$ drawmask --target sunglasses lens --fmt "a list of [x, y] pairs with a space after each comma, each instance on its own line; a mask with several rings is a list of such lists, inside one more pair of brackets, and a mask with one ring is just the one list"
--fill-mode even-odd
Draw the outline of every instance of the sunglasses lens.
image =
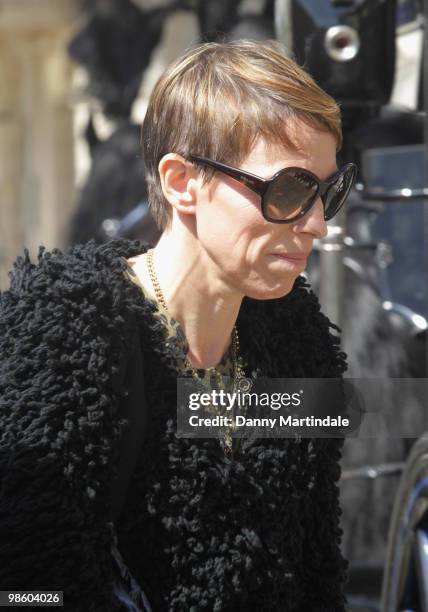
[[299, 216], [313, 200], [317, 193], [318, 189], [317, 183], [312, 176], [305, 172], [297, 169], [289, 169], [274, 180], [265, 194], [266, 210], [267, 217], [273, 220], [285, 220], [292, 219]]
[[324, 195], [322, 199], [324, 204], [326, 221], [330, 219], [337, 213], [344, 203], [348, 195], [355, 180], [356, 176], [355, 166], [351, 166], [346, 168], [337, 178], [335, 182], [331, 186]]

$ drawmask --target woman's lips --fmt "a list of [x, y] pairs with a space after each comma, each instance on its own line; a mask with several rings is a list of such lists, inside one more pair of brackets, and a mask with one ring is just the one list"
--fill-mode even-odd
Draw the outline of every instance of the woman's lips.
[[272, 253], [271, 256], [278, 261], [282, 261], [289, 264], [290, 266], [295, 267], [304, 268], [307, 262], [308, 254], [284, 254]]
[[305, 262], [309, 254], [287, 254], [289, 253], [283, 254], [282, 253], [280, 254], [274, 253], [274, 255], [288, 259], [300, 261], [304, 260]]

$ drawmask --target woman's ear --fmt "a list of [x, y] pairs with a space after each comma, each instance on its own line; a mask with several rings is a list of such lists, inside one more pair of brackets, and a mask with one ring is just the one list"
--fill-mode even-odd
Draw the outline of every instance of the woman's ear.
[[159, 163], [158, 168], [163, 193], [168, 202], [181, 214], [194, 215], [197, 201], [198, 183], [196, 179], [196, 168], [182, 157], [176, 154], [171, 153], [163, 156]]

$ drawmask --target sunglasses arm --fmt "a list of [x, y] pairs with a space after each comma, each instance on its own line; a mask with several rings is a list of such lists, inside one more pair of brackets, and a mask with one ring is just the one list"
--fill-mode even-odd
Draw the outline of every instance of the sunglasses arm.
[[241, 183], [247, 186], [259, 195], [263, 196], [267, 188], [270, 181], [257, 176], [251, 173], [245, 172], [237, 168], [199, 156], [191, 155], [190, 159], [202, 164], [212, 167], [219, 171], [220, 171]]

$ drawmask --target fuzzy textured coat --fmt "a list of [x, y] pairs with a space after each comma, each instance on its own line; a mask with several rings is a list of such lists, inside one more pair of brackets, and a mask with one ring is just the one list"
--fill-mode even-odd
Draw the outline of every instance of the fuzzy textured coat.
[[[346, 564], [340, 552], [339, 480], [342, 439], [257, 439], [237, 458], [226, 458], [216, 439], [178, 438], [175, 433], [177, 374], [174, 355], [164, 344], [165, 327], [153, 314], [155, 306], [125, 274], [125, 259], [146, 250], [140, 242], [120, 239], [99, 246], [92, 241], [62, 251], [40, 247], [37, 263], [31, 262], [27, 250], [14, 264], [9, 288], [0, 297], [0, 589], [63, 590], [65, 612], [111, 612], [123, 609], [112, 593], [113, 572], [110, 549], [114, 535], [111, 513], [111, 484], [118, 471], [121, 440], [128, 424], [121, 408], [133, 392], [127, 373], [138, 349], [142, 353], [149, 411], [149, 435], [142, 447], [117, 527], [119, 548], [130, 570], [149, 598], [153, 611], [230, 611], [343, 612]], [[280, 299], [261, 301], [244, 298], [238, 318], [241, 352], [248, 369], [266, 377], [339, 377], [346, 369], [345, 354], [340, 351], [337, 330], [319, 310], [319, 303], [302, 277], [297, 278], [291, 293]]]

